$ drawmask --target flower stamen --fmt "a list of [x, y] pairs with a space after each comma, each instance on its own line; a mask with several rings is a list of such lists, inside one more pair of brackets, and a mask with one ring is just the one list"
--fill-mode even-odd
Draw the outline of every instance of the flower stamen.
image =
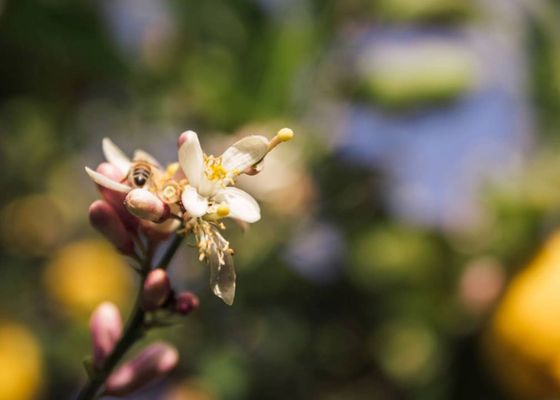
[[229, 242], [222, 237], [217, 231], [215, 225], [206, 221], [198, 219], [192, 231], [197, 239], [197, 244], [199, 252], [199, 261], [215, 259], [219, 265], [225, 265], [225, 255], [227, 254], [232, 255], [233, 251], [229, 246]]
[[267, 152], [271, 151], [282, 142], [286, 142], [292, 140], [295, 134], [293, 130], [289, 128], [283, 128], [278, 131], [278, 132], [275, 137], [272, 138], [269, 143]]
[[205, 174], [207, 178], [211, 181], [222, 181], [227, 178], [228, 172], [222, 164], [222, 160], [221, 157], [209, 156], [205, 156]]
[[223, 203], [218, 206], [217, 211], [216, 211], [218, 216], [224, 218], [222, 217], [227, 217], [230, 213], [230, 208], [227, 204]]

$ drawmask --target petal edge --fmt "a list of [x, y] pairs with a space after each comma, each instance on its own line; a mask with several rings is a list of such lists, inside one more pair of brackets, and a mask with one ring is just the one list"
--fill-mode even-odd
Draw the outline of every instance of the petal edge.
[[204, 166], [204, 156], [197, 134], [193, 131], [184, 132], [186, 137], [178, 152], [179, 163], [191, 186], [198, 187]]
[[218, 192], [215, 196], [215, 200], [219, 202], [226, 202], [230, 209], [230, 213], [228, 217], [241, 220], [250, 223], [258, 222], [261, 218], [260, 207], [256, 200], [248, 193], [240, 189], [233, 187], [226, 187]]
[[131, 161], [118, 146], [117, 146], [108, 138], [104, 138], [102, 142], [102, 147], [106, 160], [120, 170], [123, 175], [127, 175], [129, 171], [131, 165]]
[[108, 189], [123, 193], [128, 193], [132, 188], [128, 186], [112, 180], [109, 178], [95, 171], [94, 171], [87, 167], [85, 167], [86, 172], [95, 183], [99, 185]]

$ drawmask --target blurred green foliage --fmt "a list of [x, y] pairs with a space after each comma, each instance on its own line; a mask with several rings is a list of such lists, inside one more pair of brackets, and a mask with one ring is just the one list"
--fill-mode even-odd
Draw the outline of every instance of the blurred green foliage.
[[382, 0], [378, 2], [377, 11], [385, 18], [393, 21], [408, 22], [415, 22], [436, 21], [442, 23], [451, 23], [463, 20], [473, 14], [476, 7], [471, 3], [458, 0], [430, 0], [419, 2], [412, 0]]

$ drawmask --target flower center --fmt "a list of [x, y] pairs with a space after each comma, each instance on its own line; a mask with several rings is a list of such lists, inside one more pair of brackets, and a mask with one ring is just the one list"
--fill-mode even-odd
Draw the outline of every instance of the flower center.
[[224, 180], [228, 176], [228, 172], [222, 164], [222, 159], [219, 157], [210, 156], [206, 156], [205, 161], [205, 174], [207, 178], [211, 181], [219, 181]]
[[172, 181], [168, 181], [164, 185], [160, 191], [160, 197], [165, 203], [170, 204], [176, 203], [180, 200], [181, 194], [181, 188], [176, 182]]

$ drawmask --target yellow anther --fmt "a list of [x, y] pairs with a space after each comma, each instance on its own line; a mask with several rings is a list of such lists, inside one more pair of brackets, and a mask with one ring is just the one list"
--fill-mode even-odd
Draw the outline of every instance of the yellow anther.
[[174, 162], [176, 163], [169, 164], [166, 169], [166, 173], [169, 178], [171, 178], [176, 172], [179, 168], [179, 164], [178, 162]]
[[294, 136], [295, 135], [293, 130], [289, 128], [282, 128], [270, 141], [268, 145], [268, 153], [281, 143], [284, 142], [290, 141]]
[[227, 204], [223, 203], [219, 205], [217, 209], [217, 213], [219, 217], [225, 217], [229, 215], [230, 213], [230, 208]]
[[212, 181], [216, 181], [225, 179], [228, 175], [228, 171], [223, 167], [221, 157], [208, 156], [205, 161], [206, 170], [205, 172], [208, 179]]
[[282, 128], [279, 132], [278, 130], [277, 136], [280, 141], [285, 142], [290, 140], [293, 139], [294, 135], [294, 133], [292, 129], [288, 128]]

